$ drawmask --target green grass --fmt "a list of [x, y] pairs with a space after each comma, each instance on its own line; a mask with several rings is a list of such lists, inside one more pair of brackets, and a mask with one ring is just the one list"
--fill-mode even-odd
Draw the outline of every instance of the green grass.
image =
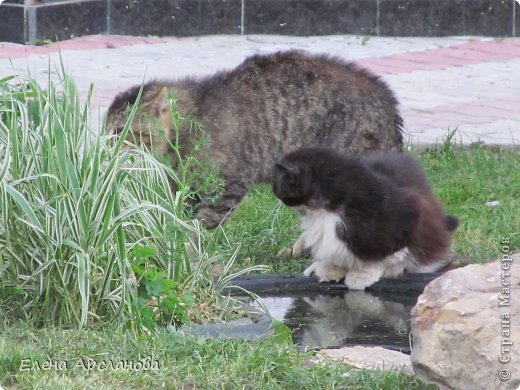
[[[136, 389], [143, 388], [188, 389], [380, 389], [396, 390], [430, 389], [413, 377], [400, 373], [382, 373], [367, 370], [355, 371], [341, 364], [331, 363], [314, 365], [309, 362], [313, 352], [299, 352], [292, 345], [279, 345], [271, 339], [261, 342], [209, 340], [178, 334], [162, 333], [154, 337], [133, 334], [114, 330], [58, 330], [51, 328], [35, 330], [28, 326], [21, 329], [7, 329], [0, 339], [0, 383], [6, 388], [29, 389], [118, 389], [123, 388]], [[148, 356], [150, 362], [157, 362], [159, 369], [138, 371], [109, 369], [87, 371], [84, 367], [93, 367], [93, 362], [111, 361], [114, 367], [120, 360], [144, 362]], [[67, 362], [67, 370], [19, 370], [23, 368], [34, 367], [37, 361], [41, 368], [48, 359], [54, 360], [56, 367], [66, 368], [62, 362]]]
[[[421, 160], [432, 182], [437, 193], [446, 206], [448, 212], [458, 216], [461, 223], [454, 240], [453, 251], [462, 257], [465, 263], [481, 263], [496, 259], [500, 256], [501, 241], [502, 237], [508, 237], [511, 243], [510, 247], [511, 251], [520, 251], [520, 176], [520, 149], [509, 149], [491, 148], [480, 145], [466, 148], [458, 147], [432, 149], [421, 154]], [[490, 207], [485, 204], [491, 201], [499, 201], [498, 206]]]
[[[285, 248], [290, 247], [299, 234], [299, 218], [295, 212], [284, 206], [273, 195], [270, 187], [266, 185], [258, 185], [252, 189], [239, 206], [236, 212], [227, 223], [222, 226], [223, 236], [221, 242], [225, 242], [228, 247], [239, 247], [239, 251], [236, 264], [237, 267], [256, 264], [268, 264], [271, 272], [299, 272], [298, 262], [285, 256], [278, 256], [278, 252]], [[225, 250], [225, 245], [220, 250]]]

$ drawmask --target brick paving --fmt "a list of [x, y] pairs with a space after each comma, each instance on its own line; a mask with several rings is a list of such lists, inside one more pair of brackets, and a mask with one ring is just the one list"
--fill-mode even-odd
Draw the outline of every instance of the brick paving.
[[430, 144], [442, 141], [450, 129], [458, 128], [456, 141], [468, 144], [474, 142], [505, 145], [520, 145], [520, 38], [508, 38], [501, 40], [479, 37], [419, 38], [393, 38], [373, 37], [363, 44], [360, 37], [343, 35], [319, 37], [298, 37], [263, 35], [241, 36], [235, 34], [186, 38], [171, 38], [108, 36], [90, 36], [38, 47], [5, 43], [0, 43], [0, 78], [13, 74], [30, 75], [45, 84], [48, 80], [50, 63], [50, 77], [56, 80], [61, 58], [67, 70], [75, 79], [81, 96], [85, 97], [90, 83], [95, 84], [92, 111], [92, 125], [96, 127], [114, 96], [119, 92], [144, 80], [159, 78], [176, 78], [190, 75], [199, 76], [234, 67], [250, 55], [294, 48], [319, 53], [327, 53], [354, 61], [380, 75], [392, 88], [400, 101], [402, 114], [405, 122], [406, 139], [415, 144]]

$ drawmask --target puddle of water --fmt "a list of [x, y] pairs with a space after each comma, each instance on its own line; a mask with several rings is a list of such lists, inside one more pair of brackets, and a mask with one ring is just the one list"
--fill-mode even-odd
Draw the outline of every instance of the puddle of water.
[[270, 313], [275, 318], [283, 322], [293, 330], [292, 336], [295, 343], [307, 348], [331, 348], [355, 345], [365, 345], [380, 346], [404, 352], [410, 352], [409, 338], [410, 328], [410, 312], [417, 299], [416, 295], [409, 295], [375, 292], [331, 292], [326, 294], [320, 293], [296, 293], [280, 295], [263, 296], [258, 300]]

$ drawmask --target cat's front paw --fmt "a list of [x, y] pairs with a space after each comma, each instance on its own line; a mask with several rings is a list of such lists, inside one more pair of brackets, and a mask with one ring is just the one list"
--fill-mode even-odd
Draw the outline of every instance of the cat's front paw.
[[304, 276], [310, 277], [314, 273], [320, 282], [325, 282], [338, 281], [342, 280], [345, 276], [346, 270], [343, 268], [328, 264], [325, 265], [320, 262], [313, 262], [309, 267], [304, 270]]
[[310, 266], [306, 268], [303, 273], [305, 277], [309, 277], [314, 273], [320, 282], [329, 282], [334, 281], [338, 282], [344, 278], [346, 273], [346, 269], [329, 264], [324, 264], [320, 262], [313, 262]]
[[318, 267], [319, 263], [317, 262], [313, 262], [312, 264], [303, 271], [303, 275], [307, 277], [309, 277], [315, 272]]
[[284, 247], [277, 252], [277, 257], [286, 258], [296, 258], [307, 257], [310, 251], [305, 246], [304, 240], [301, 235], [298, 240], [294, 244], [291, 248]]
[[371, 272], [368, 270], [350, 270], [346, 275], [344, 281], [349, 290], [363, 290], [366, 288], [371, 286], [381, 278], [381, 272]]
[[320, 282], [331, 282], [333, 281], [338, 282], [343, 279], [344, 279], [347, 272], [344, 268], [339, 267], [332, 265], [327, 265], [329, 266], [320, 267], [314, 272], [318, 278]]
[[300, 236], [296, 242], [294, 244], [292, 248], [292, 254], [291, 252], [292, 257], [296, 258], [303, 257], [306, 251], [305, 244], [303, 236]]

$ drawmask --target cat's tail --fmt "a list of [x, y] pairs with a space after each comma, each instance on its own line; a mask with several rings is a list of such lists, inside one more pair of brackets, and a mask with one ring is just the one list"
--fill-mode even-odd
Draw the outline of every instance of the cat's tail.
[[455, 231], [458, 228], [459, 224], [459, 219], [456, 217], [452, 215], [446, 215], [444, 219], [444, 224], [447, 230], [451, 232]]

